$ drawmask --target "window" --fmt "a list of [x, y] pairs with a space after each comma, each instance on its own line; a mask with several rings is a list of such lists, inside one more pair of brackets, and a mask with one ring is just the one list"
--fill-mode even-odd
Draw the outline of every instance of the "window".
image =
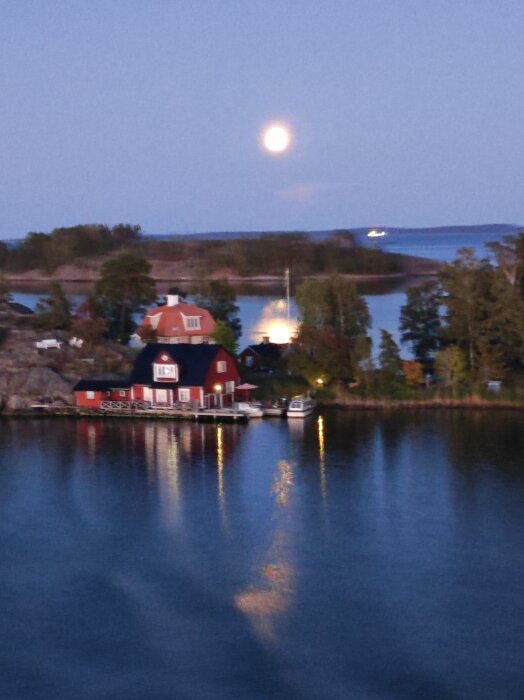
[[156, 388], [155, 393], [156, 402], [161, 403], [167, 403], [167, 390], [163, 389], [157, 389]]
[[233, 394], [235, 389], [235, 382], [233, 381], [226, 381], [225, 384], [225, 393], [228, 394]]
[[93, 391], [86, 391], [86, 399], [90, 400], [94, 400], [95, 398], [95, 392]]
[[167, 380], [168, 381], [178, 381], [178, 366], [175, 364], [160, 364], [154, 363], [154, 380], [157, 381]]
[[254, 357], [251, 355], [247, 355], [245, 359], [245, 365], [248, 367], [252, 367], [254, 363]]
[[120, 390], [122, 391], [119, 391], [119, 395], [120, 397], [124, 397], [126, 396], [126, 392], [124, 390]]
[[200, 321], [200, 317], [198, 316], [184, 316], [184, 324], [186, 329], [189, 330], [195, 329], [199, 330], [201, 328]]
[[179, 388], [178, 393], [180, 403], [181, 402], [189, 402], [190, 400], [190, 392], [189, 388]]
[[225, 361], [218, 361], [217, 364], [217, 371], [218, 373], [222, 373], [226, 372], [227, 368], [227, 362]]

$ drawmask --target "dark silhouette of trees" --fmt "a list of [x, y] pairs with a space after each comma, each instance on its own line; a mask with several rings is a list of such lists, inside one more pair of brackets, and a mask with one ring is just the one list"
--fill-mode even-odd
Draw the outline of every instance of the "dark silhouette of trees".
[[155, 301], [156, 297], [156, 288], [154, 280], [150, 277], [151, 265], [146, 259], [139, 255], [132, 253], [125, 253], [109, 260], [102, 266], [100, 276], [95, 285], [95, 291], [104, 310], [104, 314], [108, 324], [109, 337], [122, 343], [127, 344], [132, 333], [137, 325], [132, 315], [142, 310], [146, 305]]

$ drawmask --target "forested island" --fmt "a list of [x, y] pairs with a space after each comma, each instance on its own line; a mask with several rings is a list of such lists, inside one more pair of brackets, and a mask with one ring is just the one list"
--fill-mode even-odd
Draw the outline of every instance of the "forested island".
[[203, 276], [226, 278], [233, 280], [274, 278], [281, 277], [285, 268], [291, 268], [295, 278], [334, 274], [368, 276], [433, 274], [440, 266], [434, 261], [386, 252], [376, 248], [365, 248], [356, 244], [354, 234], [348, 230], [334, 231], [324, 239], [317, 240], [302, 232], [262, 233], [256, 236], [219, 239], [206, 239], [199, 236], [173, 236], [165, 239], [143, 236], [140, 226], [121, 224], [112, 227], [94, 224], [55, 229], [49, 233], [31, 233], [15, 244], [8, 245], [0, 241], [0, 270], [7, 278], [23, 280], [94, 281], [97, 277], [100, 266], [109, 258], [123, 252], [133, 252], [147, 259], [151, 265], [151, 276], [158, 282], [171, 282], [175, 279], [189, 281]]
[[[180, 277], [171, 277], [170, 294], [190, 294], [199, 306], [208, 309], [217, 323], [213, 339], [237, 354], [241, 327], [235, 289], [230, 280], [217, 278], [226, 263], [225, 252], [241, 244], [250, 252], [277, 249], [274, 259], [268, 251], [264, 271], [281, 273], [282, 262], [292, 261], [289, 266], [296, 283], [295, 298], [299, 313], [299, 328], [269, 373], [256, 375], [244, 368], [245, 379], [255, 379], [265, 397], [284, 395], [299, 385], [322, 400], [350, 406], [428, 405], [524, 406], [524, 233], [488, 245], [490, 257], [478, 258], [467, 248], [460, 250], [454, 262], [442, 265], [433, 277], [408, 288], [399, 319], [400, 348], [390, 333], [382, 329], [380, 347], [373, 349], [369, 335], [371, 319], [366, 302], [347, 273], [352, 255], [359, 253], [348, 232], [341, 232], [321, 245], [294, 235], [271, 238], [262, 237], [246, 241], [213, 242], [217, 247], [207, 248], [209, 241], [182, 242], [176, 251], [180, 257], [199, 248], [217, 264], [204, 274], [201, 259], [194, 262], [201, 275], [186, 285]], [[8, 275], [0, 274], [0, 400], [6, 403], [10, 390], [7, 380], [18, 371], [43, 367], [71, 383], [83, 377], [124, 373], [136, 353], [127, 343], [137, 329], [136, 316], [159, 298], [148, 250], [167, 252], [180, 244], [143, 241], [137, 227], [122, 226], [107, 230], [102, 238], [99, 226], [92, 233], [94, 242], [80, 248], [81, 233], [32, 234], [16, 249], [2, 248], [2, 270], [23, 270], [39, 244], [44, 268], [48, 272], [69, 261], [105, 259], [96, 271], [91, 290], [81, 308], [74, 309], [58, 281], [51, 282], [48, 295], [39, 303], [36, 315], [20, 314], [10, 299]], [[28, 350], [45, 331], [62, 340], [65, 348], [49, 357], [36, 356]], [[366, 260], [394, 266], [395, 259], [372, 249]], [[34, 372], [31, 397], [53, 398], [53, 392], [39, 391]], [[155, 333], [142, 331], [142, 342], [156, 342]], [[71, 338], [83, 338], [82, 350], [69, 343]], [[60, 397], [67, 402], [65, 385], [60, 387]]]

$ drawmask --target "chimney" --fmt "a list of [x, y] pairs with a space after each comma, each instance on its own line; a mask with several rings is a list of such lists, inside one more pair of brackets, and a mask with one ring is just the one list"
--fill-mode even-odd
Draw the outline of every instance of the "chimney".
[[166, 305], [169, 307], [175, 306], [179, 304], [179, 297], [180, 296], [176, 295], [169, 294], [165, 296], [166, 301]]
[[270, 341], [270, 336], [263, 336], [262, 341], [264, 344], [268, 344]]

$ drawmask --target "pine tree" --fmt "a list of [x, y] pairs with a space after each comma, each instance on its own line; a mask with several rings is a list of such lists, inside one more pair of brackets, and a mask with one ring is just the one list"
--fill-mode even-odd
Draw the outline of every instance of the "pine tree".
[[401, 307], [400, 323], [401, 337], [402, 342], [409, 344], [416, 359], [426, 365], [440, 345], [441, 325], [439, 312], [441, 292], [439, 282], [430, 281], [407, 289], [406, 296], [406, 304]]
[[47, 330], [62, 330], [69, 329], [71, 324], [71, 306], [68, 298], [58, 282], [51, 282], [49, 289], [49, 295], [37, 303], [37, 309], [38, 315], [37, 322], [40, 327]]

